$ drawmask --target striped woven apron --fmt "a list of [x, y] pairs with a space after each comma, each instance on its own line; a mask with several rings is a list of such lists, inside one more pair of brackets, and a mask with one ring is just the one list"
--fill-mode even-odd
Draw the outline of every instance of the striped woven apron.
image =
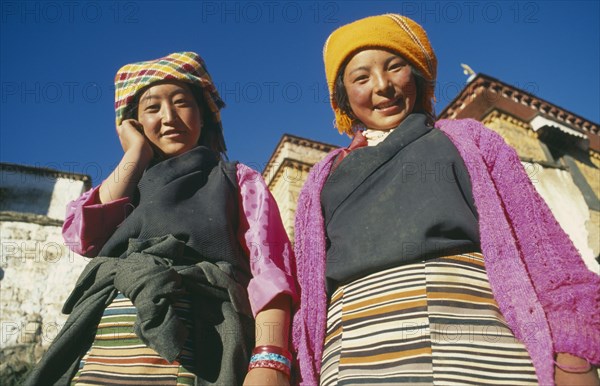
[[178, 316], [186, 325], [191, 332], [178, 359], [171, 363], [162, 358], [158, 353], [146, 345], [134, 332], [134, 325], [136, 318], [136, 308], [128, 298], [119, 293], [111, 303], [107, 306], [99, 323], [93, 344], [82, 359], [78, 371], [72, 380], [71, 385], [81, 386], [86, 385], [165, 385], [194, 385], [196, 380], [194, 373], [192, 348], [193, 342], [190, 311], [191, 307], [190, 300], [183, 298], [178, 300], [173, 306]]
[[321, 385], [396, 385], [402, 383], [413, 385], [444, 385], [448, 384], [538, 385], [535, 371], [524, 345], [513, 335], [493, 298], [483, 261], [483, 257], [479, 252], [433, 259], [401, 266], [375, 273], [338, 288], [332, 296], [329, 307], [326, 337], [322, 361]]

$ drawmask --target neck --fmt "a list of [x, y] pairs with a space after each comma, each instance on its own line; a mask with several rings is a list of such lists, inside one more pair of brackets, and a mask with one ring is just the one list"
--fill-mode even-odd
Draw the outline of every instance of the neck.
[[393, 132], [395, 128], [386, 130], [368, 129], [364, 130], [363, 133], [364, 136], [367, 140], [368, 146], [374, 146], [380, 143], [387, 138], [387, 136]]

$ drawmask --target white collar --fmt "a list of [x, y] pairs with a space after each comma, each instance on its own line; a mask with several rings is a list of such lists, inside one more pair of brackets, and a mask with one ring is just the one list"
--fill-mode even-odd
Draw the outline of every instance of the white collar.
[[368, 146], [374, 146], [384, 141], [390, 133], [391, 134], [394, 130], [395, 129], [386, 130], [382, 130], [366, 129], [362, 132], [363, 136], [367, 139]]

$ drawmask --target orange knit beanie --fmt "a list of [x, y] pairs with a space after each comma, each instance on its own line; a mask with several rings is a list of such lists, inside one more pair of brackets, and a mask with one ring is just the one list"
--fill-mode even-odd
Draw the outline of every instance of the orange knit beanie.
[[336, 117], [336, 125], [340, 133], [346, 133], [353, 136], [352, 126], [353, 120], [337, 106], [334, 94], [335, 81], [341, 68], [352, 55], [366, 48], [380, 48], [390, 50], [399, 54], [420, 72], [428, 82], [424, 91], [423, 102], [425, 111], [433, 113], [433, 105], [434, 89], [437, 67], [437, 60], [426, 33], [420, 25], [407, 17], [395, 14], [386, 14], [377, 16], [368, 17], [343, 26], [334, 31], [326, 41], [323, 51], [326, 75], [330, 96], [330, 101]]

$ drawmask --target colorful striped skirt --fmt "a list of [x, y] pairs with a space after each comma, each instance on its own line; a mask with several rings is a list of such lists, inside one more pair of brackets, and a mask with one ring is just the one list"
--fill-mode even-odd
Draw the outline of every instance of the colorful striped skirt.
[[[134, 325], [136, 318], [136, 308], [129, 299], [119, 293], [105, 310], [98, 326], [95, 338], [92, 345], [81, 361], [78, 371], [72, 380], [71, 385], [81, 386], [86, 385], [165, 385], [194, 385], [196, 381], [193, 363], [192, 336], [189, 336], [177, 361], [171, 363], [162, 358], [158, 353], [146, 345], [134, 332]], [[191, 305], [188, 299], [181, 299], [173, 305], [177, 314], [187, 325], [188, 329], [192, 331], [190, 312]]]
[[321, 385], [395, 385], [403, 383], [414, 385], [442, 385], [449, 384], [538, 385], [535, 371], [525, 347], [511, 332], [492, 295], [481, 253], [472, 253], [434, 259], [393, 268], [370, 275], [338, 288], [332, 296], [329, 307], [326, 337], [322, 362]]

